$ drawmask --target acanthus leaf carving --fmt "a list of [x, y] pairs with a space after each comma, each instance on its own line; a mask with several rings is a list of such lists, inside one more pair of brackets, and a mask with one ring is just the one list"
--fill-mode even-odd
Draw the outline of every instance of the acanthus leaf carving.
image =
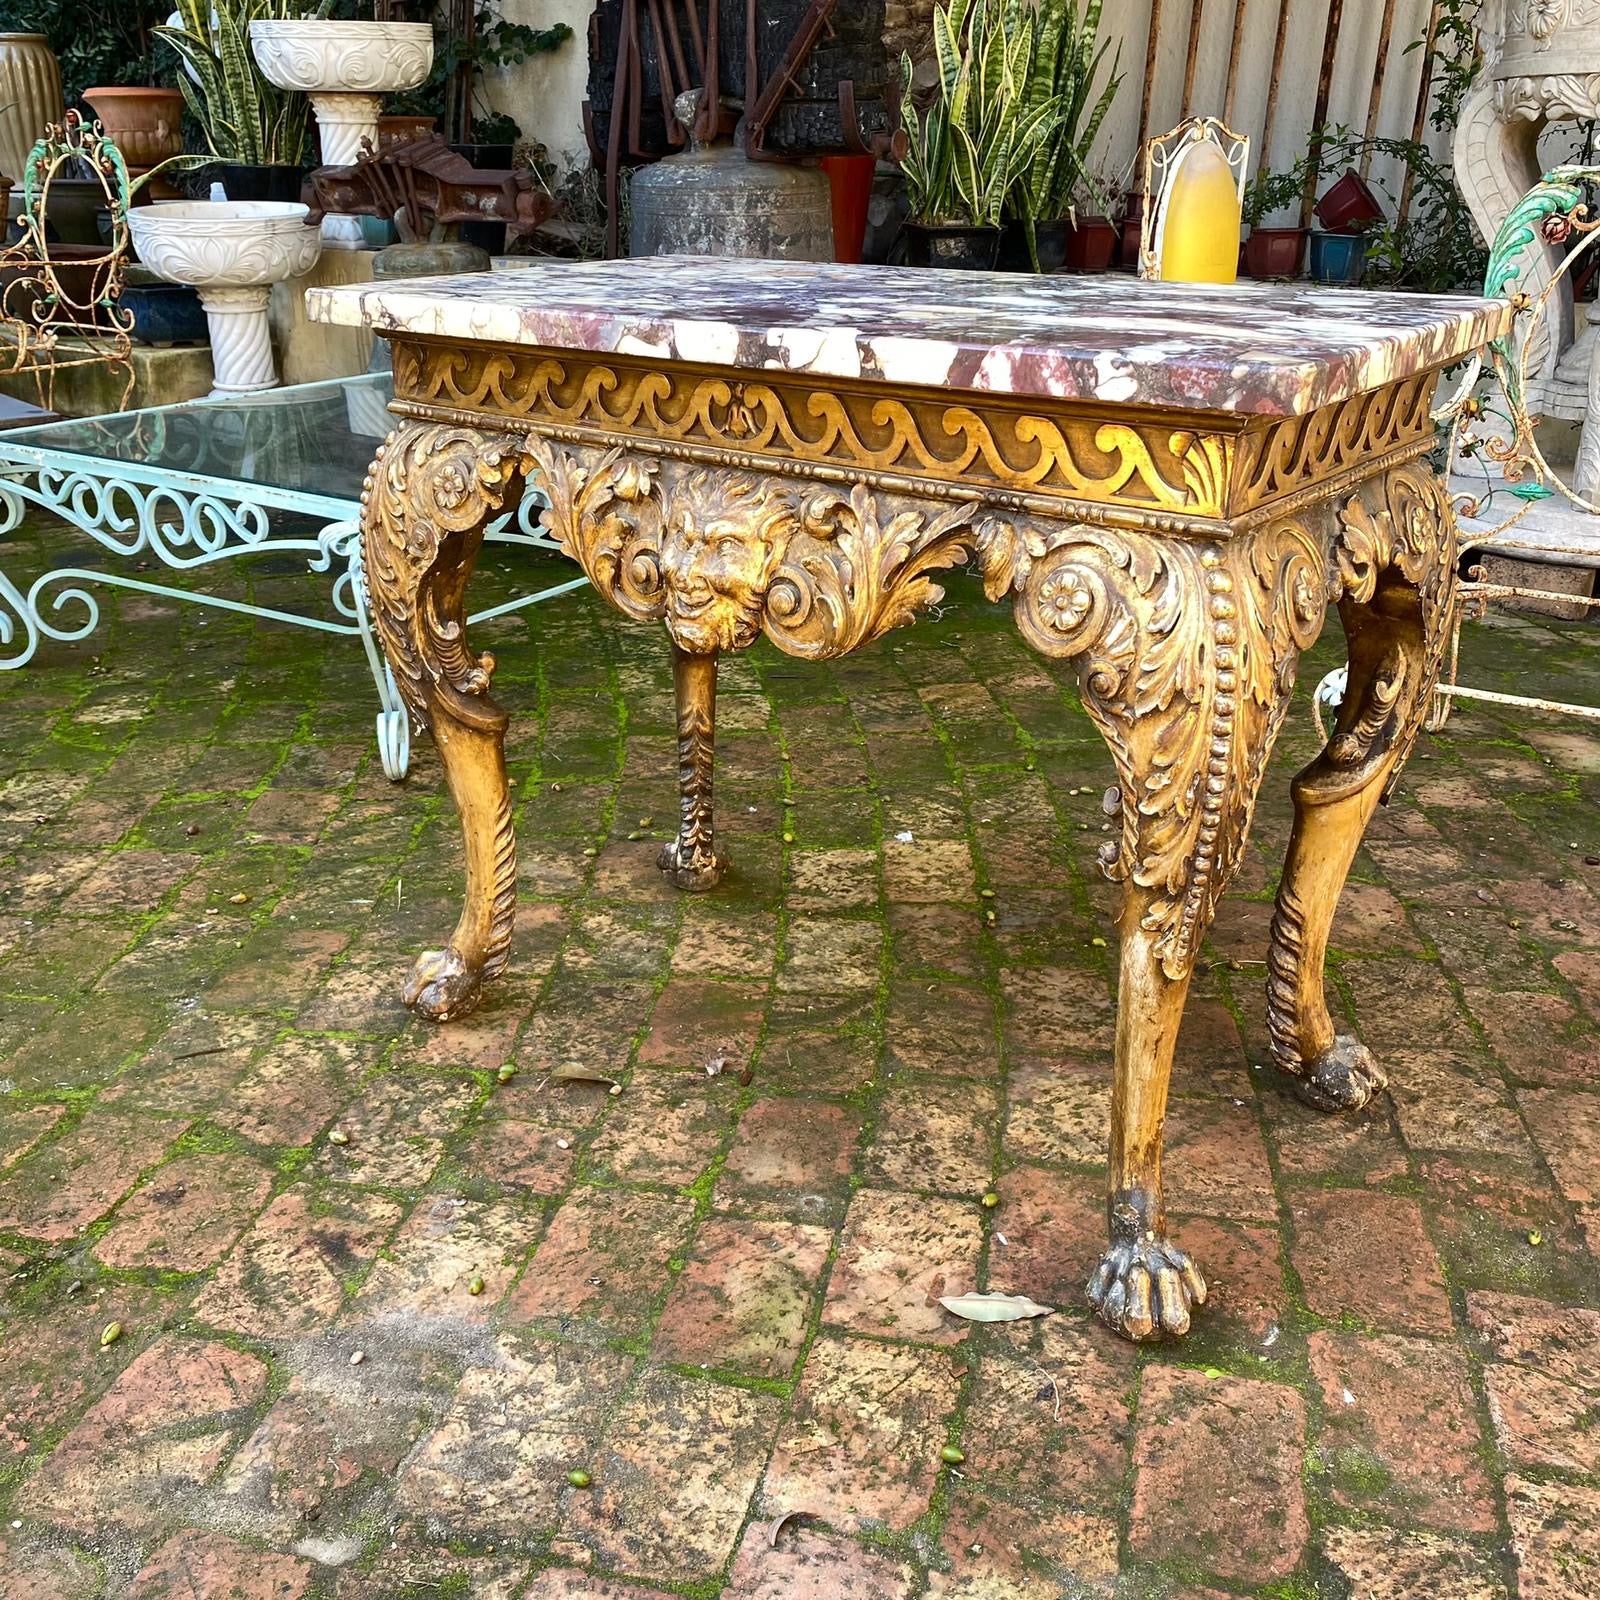
[[362, 495], [363, 558], [373, 618], [402, 697], [419, 721], [429, 726], [431, 716], [423, 686], [427, 679], [451, 697], [453, 713], [472, 726], [504, 723], [504, 714], [486, 698], [495, 663], [492, 654], [472, 652], [456, 615], [482, 525], [517, 502], [528, 465], [519, 440], [442, 424], [410, 424], [389, 435], [368, 472]]
[[679, 648], [694, 655], [746, 648], [763, 630], [785, 652], [815, 660], [844, 654], [939, 602], [943, 592], [929, 574], [964, 561], [973, 544], [971, 502], [950, 506], [929, 515], [858, 483], [845, 492], [766, 474], [658, 461], [617, 450], [571, 447], [535, 436], [527, 443], [550, 497], [544, 523], [612, 605], [637, 620], [663, 620]]
[[1283, 521], [1227, 542], [1164, 540], [1140, 533], [1072, 526], [1042, 535], [1042, 553], [1023, 562], [1018, 556], [1039, 533], [1014, 529], [1006, 536], [986, 522], [978, 556], [993, 583], [1011, 572], [1019, 628], [1041, 653], [1077, 661], [1085, 708], [1108, 743], [1118, 775], [1121, 840], [1100, 850], [1106, 875], [1148, 891], [1140, 918], [1164, 970], [1174, 979], [1190, 971], [1211, 915], [1242, 851], [1267, 756], [1287, 710], [1298, 657], [1319, 632], [1328, 592], [1326, 557], [1317, 537], [1300, 522]]

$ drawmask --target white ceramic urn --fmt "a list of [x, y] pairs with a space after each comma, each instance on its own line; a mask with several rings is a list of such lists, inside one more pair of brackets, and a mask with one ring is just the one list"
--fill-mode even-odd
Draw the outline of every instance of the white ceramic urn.
[[[383, 95], [413, 89], [426, 79], [434, 57], [432, 23], [349, 21], [326, 19], [261, 19], [250, 23], [251, 48], [262, 73], [275, 87], [308, 93], [316, 115], [323, 164], [333, 166], [352, 165], [360, 154], [363, 140], [377, 141], [377, 123]], [[363, 239], [358, 218], [327, 216], [322, 225], [323, 243], [332, 248], [362, 248]]]
[[266, 313], [272, 284], [310, 272], [322, 248], [318, 231], [308, 225], [309, 210], [304, 204], [275, 202], [175, 201], [131, 208], [127, 216], [134, 244], [143, 263], [164, 280], [195, 287], [207, 314], [213, 357], [213, 397], [251, 393], [275, 387], [278, 382]]

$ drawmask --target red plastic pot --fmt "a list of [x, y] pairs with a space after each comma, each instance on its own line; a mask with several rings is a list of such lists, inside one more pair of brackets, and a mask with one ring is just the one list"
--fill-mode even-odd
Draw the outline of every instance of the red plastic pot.
[[1360, 233], [1383, 218], [1382, 206], [1371, 189], [1354, 169], [1349, 169], [1321, 197], [1314, 208], [1316, 216], [1326, 231], [1334, 233]]
[[876, 169], [876, 158], [869, 154], [824, 156], [820, 162], [829, 182], [835, 261], [844, 264], [861, 263], [871, 196]]
[[1079, 218], [1074, 226], [1069, 229], [1066, 236], [1064, 265], [1067, 272], [1100, 273], [1110, 269], [1121, 236], [1117, 225], [1104, 216], [1085, 216]]
[[1254, 279], [1295, 278], [1301, 274], [1308, 230], [1297, 228], [1257, 228], [1252, 229], [1244, 244], [1242, 256], [1244, 271]]

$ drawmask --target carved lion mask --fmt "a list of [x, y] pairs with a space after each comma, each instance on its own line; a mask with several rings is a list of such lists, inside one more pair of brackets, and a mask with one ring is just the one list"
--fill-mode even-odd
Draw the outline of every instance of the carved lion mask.
[[699, 470], [686, 473], [667, 491], [661, 559], [666, 598], [665, 620], [673, 637], [682, 649], [697, 654], [743, 649], [753, 643], [761, 629], [767, 591], [785, 555], [799, 518], [789, 497], [744, 475], [719, 475]]

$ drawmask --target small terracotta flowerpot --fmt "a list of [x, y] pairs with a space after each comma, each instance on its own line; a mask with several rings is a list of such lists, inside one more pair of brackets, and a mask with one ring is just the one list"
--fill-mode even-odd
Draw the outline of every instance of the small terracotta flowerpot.
[[1250, 277], [1259, 279], [1299, 277], [1306, 247], [1307, 230], [1299, 228], [1268, 228], [1254, 227], [1243, 245], [1243, 269]]
[[1102, 273], [1109, 270], [1116, 253], [1120, 239], [1120, 231], [1115, 223], [1103, 216], [1081, 216], [1066, 235], [1064, 265], [1067, 272]]
[[1322, 196], [1315, 205], [1315, 215], [1329, 233], [1358, 233], [1382, 219], [1383, 213], [1381, 205], [1371, 189], [1354, 169], [1348, 169]]
[[113, 140], [130, 168], [149, 168], [183, 152], [182, 121], [185, 100], [177, 89], [147, 87], [98, 87], [85, 90], [82, 95], [106, 133]]

